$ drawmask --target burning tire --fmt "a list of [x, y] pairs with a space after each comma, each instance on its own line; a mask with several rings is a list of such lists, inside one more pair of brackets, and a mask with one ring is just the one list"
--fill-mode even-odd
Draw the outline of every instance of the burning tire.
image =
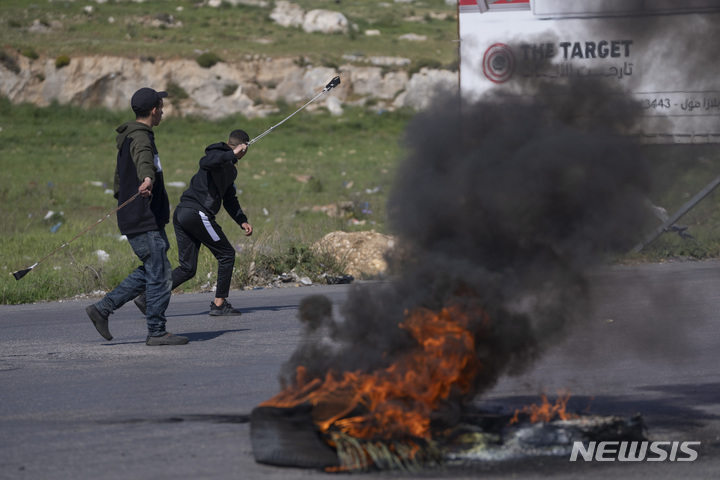
[[306, 403], [287, 408], [283, 408], [263, 406], [257, 407], [251, 412], [250, 423], [250, 436], [254, 455], [257, 462], [271, 465], [292, 467], [325, 469], [331, 467], [336, 467], [340, 464], [337, 452], [321, 440], [316, 426], [313, 422], [311, 415], [312, 406]]

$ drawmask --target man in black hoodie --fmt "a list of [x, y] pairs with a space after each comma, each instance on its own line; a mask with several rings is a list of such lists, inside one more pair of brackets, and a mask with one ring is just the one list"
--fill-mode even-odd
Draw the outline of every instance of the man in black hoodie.
[[140, 197], [133, 200], [117, 212], [117, 219], [120, 232], [126, 236], [133, 250], [142, 263], [111, 292], [98, 302], [87, 307], [86, 311], [98, 332], [107, 340], [112, 340], [108, 325], [108, 317], [128, 301], [143, 293], [147, 299], [146, 319], [148, 329], [147, 346], [188, 344], [188, 338], [174, 335], [166, 331], [166, 312], [171, 294], [171, 266], [167, 258], [169, 244], [164, 227], [169, 221], [169, 201], [164, 185], [162, 166], [154, 140], [153, 127], [159, 125], [163, 114], [163, 99], [168, 94], [146, 87], [139, 90], [132, 96], [131, 105], [136, 116], [136, 121], [125, 123], [116, 129], [118, 134], [116, 139], [118, 151], [114, 183], [115, 197], [121, 205], [138, 193]]
[[[239, 203], [234, 182], [237, 177], [236, 162], [246, 154], [249, 137], [244, 130], [235, 130], [230, 133], [228, 142], [215, 143], [207, 147], [199, 163], [200, 169], [191, 179], [189, 188], [181, 195], [180, 201], [173, 215], [173, 221], [178, 247], [180, 265], [172, 273], [172, 289], [193, 278], [196, 273], [200, 246], [205, 245], [218, 261], [217, 283], [214, 301], [210, 305], [210, 316], [236, 316], [242, 314], [227, 301], [235, 259], [235, 250], [215, 218], [222, 205], [231, 217], [244, 231], [246, 236], [252, 235], [253, 230]], [[142, 312], [146, 307], [146, 299], [142, 295], [134, 301]]]

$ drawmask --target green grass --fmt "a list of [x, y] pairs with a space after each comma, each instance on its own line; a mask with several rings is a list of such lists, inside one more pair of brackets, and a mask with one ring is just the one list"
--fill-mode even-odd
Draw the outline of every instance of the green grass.
[[[86, 55], [196, 59], [204, 51], [229, 63], [240, 63], [250, 55], [295, 58], [298, 63], [336, 67], [346, 62], [342, 56], [401, 56], [411, 59], [410, 73], [423, 65], [452, 66], [457, 63], [456, 9], [441, 0], [427, 0], [410, 4], [361, 1], [294, 0], [306, 10], [321, 8], [341, 11], [354, 27], [347, 35], [305, 34], [300, 28], [284, 28], [270, 21], [271, 8], [224, 5], [220, 8], [199, 7], [195, 0], [110, 1], [103, 3], [58, 0], [30, 3], [25, 0], [3, 0], [0, 12], [0, 62], [11, 70], [20, 69], [13, 56], [16, 52], [30, 59], [75, 58]], [[2, 210], [0, 217], [0, 269], [0, 304], [59, 299], [113, 287], [138, 263], [128, 244], [120, 241], [114, 215], [48, 259], [18, 282], [9, 273], [26, 268], [97, 221], [117, 205], [105, 189], [111, 187], [115, 160], [114, 127], [133, 117], [129, 110], [120, 112], [56, 105], [41, 109], [31, 105], [11, 105], [7, 99], [0, 99], [0, 203]], [[342, 117], [304, 111], [257, 143], [239, 165], [240, 201], [256, 231], [248, 240], [222, 211], [218, 219], [239, 251], [232, 288], [241, 288], [251, 282], [251, 265], [273, 274], [294, 267], [316, 276], [325, 270], [340, 273], [343, 267], [321, 253], [309, 253], [308, 246], [330, 231], [373, 228], [386, 234], [385, 201], [403, 151], [399, 143], [412, 112], [402, 111], [379, 115], [360, 108], [348, 108]], [[253, 138], [289, 115], [299, 105], [280, 105], [282, 111], [267, 118], [249, 120], [237, 115], [214, 123], [196, 118], [166, 118], [155, 131], [167, 182], [189, 182], [206, 145], [223, 140], [234, 128], [244, 128]], [[646, 147], [653, 160], [657, 186], [651, 200], [672, 214], [720, 173], [717, 145]], [[693, 240], [666, 233], [640, 253], [621, 257], [619, 261], [660, 261], [671, 257], [714, 258], [720, 255], [720, 193], [713, 192], [677, 223], [689, 226]], [[197, 277], [182, 287], [186, 291], [206, 290], [214, 284], [215, 261], [206, 250], [202, 250]], [[355, 204], [354, 218], [366, 222], [360, 227], [350, 225], [347, 218], [331, 218], [310, 208], [346, 200]], [[141, 20], [172, 16], [181, 27], [154, 27], [142, 24]], [[428, 36], [422, 44], [397, 40], [405, 32]], [[52, 28], [46, 33], [34, 33], [27, 30], [35, 20]], [[171, 264], [178, 264], [173, 231], [169, 227]], [[167, 187], [173, 207], [184, 189]], [[94, 251], [105, 250], [111, 259], [103, 264]], [[367, 29], [380, 30], [381, 36], [364, 36]], [[432, 17], [438, 12], [450, 15], [445, 21]]]
[[[16, 303], [63, 298], [96, 290], [110, 290], [138, 263], [127, 243], [121, 241], [113, 215], [39, 265], [19, 282], [9, 274], [27, 267], [101, 219], [117, 205], [105, 189], [111, 188], [116, 154], [114, 128], [132, 117], [131, 111], [117, 112], [58, 105], [43, 108], [27, 105], [12, 106], [7, 99], [0, 99], [0, 167], [4, 173], [0, 182], [2, 248], [0, 252], [0, 267], [7, 274], [0, 276], [0, 303]], [[239, 165], [239, 199], [256, 231], [247, 239], [223, 210], [217, 219], [240, 252], [232, 287], [241, 288], [247, 284], [251, 261], [258, 265], [270, 257], [282, 257], [281, 265], [295, 265], [319, 276], [319, 264], [325, 265], [330, 273], [340, 273], [341, 267], [319, 253], [310, 260], [306, 248], [329, 231], [367, 229], [385, 231], [385, 201], [398, 161], [404, 153], [399, 141], [411, 112], [377, 114], [355, 107], [339, 118], [322, 111], [315, 113], [303, 111], [252, 146]], [[154, 131], [167, 182], [189, 182], [207, 145], [226, 140], [230, 130], [243, 127], [253, 138], [286, 117], [291, 110], [263, 119], [248, 120], [238, 116], [215, 122], [194, 118], [166, 118]], [[349, 218], [334, 218], [311, 210], [313, 206], [334, 203], [348, 200], [356, 205], [354, 218], [366, 221], [362, 227], [349, 224]], [[215, 260], [203, 249], [197, 277], [183, 286], [185, 290], [206, 289], [214, 284]], [[172, 207], [176, 205], [184, 188], [167, 187]], [[168, 231], [173, 248], [169, 256], [174, 267], [178, 263], [171, 226]], [[110, 253], [110, 260], [103, 264], [95, 254], [96, 249]], [[56, 213], [46, 220], [49, 210]], [[55, 233], [50, 230], [61, 222]]]
[[[654, 176], [653, 180], [654, 190], [650, 199], [655, 205], [665, 208], [669, 216], [675, 213], [715, 179], [720, 173], [720, 145], [658, 145], [644, 147], [645, 153], [652, 161]], [[674, 232], [664, 233], [650, 244], [639, 254], [626, 255], [622, 261], [644, 261], [656, 262], [674, 258], [703, 259], [720, 257], [720, 191], [716, 189], [698, 203], [675, 223], [689, 227], [687, 231], [694, 238], [683, 238]], [[658, 219], [655, 226], [662, 224]]]
[[[102, 218], [117, 205], [106, 189], [111, 187], [116, 156], [114, 127], [133, 117], [130, 111], [116, 112], [59, 105], [42, 108], [31, 105], [11, 105], [7, 99], [0, 99], [0, 190], [2, 246], [0, 250], [0, 303], [19, 303], [66, 298], [98, 290], [110, 290], [139, 263], [126, 242], [121, 241], [113, 215], [39, 265], [19, 282], [9, 274], [28, 267]], [[342, 266], [320, 253], [312, 255], [307, 247], [327, 233], [338, 230], [374, 229], [386, 234], [385, 204], [398, 164], [405, 154], [401, 142], [405, 128], [413, 113], [406, 111], [377, 114], [361, 108], [348, 108], [343, 116], [335, 117], [322, 110], [315, 113], [303, 111], [252, 146], [239, 165], [239, 199], [256, 231], [250, 239], [244, 236], [223, 210], [217, 219], [239, 251], [232, 288], [241, 288], [250, 284], [252, 264], [269, 274], [277, 274], [294, 267], [316, 278], [323, 273], [342, 273]], [[155, 131], [167, 182], [189, 182], [207, 145], [225, 139], [234, 128], [244, 128], [253, 138], [285, 118], [296, 106], [286, 106], [284, 111], [268, 118], [250, 120], [237, 116], [214, 122], [196, 118], [166, 118]], [[720, 156], [715, 145], [645, 147], [654, 164], [656, 189], [650, 200], [672, 214], [720, 173]], [[689, 226], [694, 239], [684, 239], [674, 234], [664, 234], [641, 253], [622, 257], [620, 261], [661, 261], [670, 257], [713, 258], [720, 256], [720, 195], [716, 190], [677, 223]], [[186, 291], [207, 290], [214, 285], [216, 264], [211, 255], [203, 248], [197, 276], [181, 288]], [[356, 207], [352, 218], [366, 221], [363, 226], [353, 226], [347, 217], [335, 218], [311, 210], [313, 206], [349, 201]], [[178, 265], [174, 234], [169, 227], [171, 264]], [[167, 187], [172, 206], [176, 205], [184, 188]], [[109, 253], [110, 261], [102, 262], [95, 253], [98, 249]]]
[[[317, 65], [340, 65], [343, 54], [386, 55], [410, 58], [413, 62], [436, 61], [444, 65], [456, 65], [457, 53], [456, 7], [446, 5], [443, 0], [428, 0], [414, 4], [391, 4], [384, 7], [373, 1], [345, 1], [339, 4], [322, 0], [295, 0], [306, 11], [319, 8], [338, 11], [344, 14], [353, 27], [348, 34], [306, 34], [299, 28], [287, 28], [277, 25], [269, 18], [272, 8], [224, 4], [222, 8], [198, 7], [196, 0], [149, 0], [141, 3], [113, 0], [103, 4], [59, 0], [29, 3], [25, 0], [3, 0], [0, 16], [0, 34], [4, 46], [21, 51], [32, 51], [44, 57], [99, 55], [166, 58], [196, 58], [198, 51], [209, 51], [229, 62], [240, 62], [247, 55], [295, 57]], [[151, 26], [142, 22], [159, 17], [173, 17], [175, 26]], [[420, 49], [416, 42], [398, 40], [399, 36], [408, 33], [427, 36]], [[36, 20], [52, 28], [48, 33], [32, 33], [27, 30]], [[380, 30], [381, 36], [368, 36], [363, 33], [368, 29]], [[432, 14], [447, 14], [447, 19], [437, 19]], [[86, 13], [83, 8], [92, 5], [92, 13]]]

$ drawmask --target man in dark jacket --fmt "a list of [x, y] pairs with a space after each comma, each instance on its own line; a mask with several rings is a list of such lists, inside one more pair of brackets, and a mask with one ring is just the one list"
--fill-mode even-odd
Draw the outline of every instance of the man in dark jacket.
[[[200, 246], [205, 245], [218, 261], [217, 283], [214, 301], [210, 305], [210, 316], [236, 316], [242, 314], [227, 301], [235, 259], [235, 250], [215, 218], [222, 205], [231, 217], [244, 231], [246, 236], [252, 235], [253, 230], [239, 203], [234, 182], [237, 177], [236, 162], [246, 154], [249, 135], [242, 130], [235, 130], [230, 134], [228, 142], [215, 143], [206, 148], [205, 155], [199, 162], [200, 169], [191, 179], [189, 188], [181, 195], [180, 201], [173, 215], [173, 221], [178, 247], [180, 266], [172, 271], [172, 289], [193, 278], [196, 273]], [[146, 307], [146, 299], [141, 296], [134, 301], [142, 312]]]
[[131, 105], [136, 116], [135, 122], [126, 122], [115, 130], [119, 133], [116, 138], [118, 151], [114, 183], [115, 196], [121, 205], [139, 192], [140, 197], [132, 201], [116, 213], [120, 232], [126, 236], [133, 250], [142, 263], [111, 292], [98, 302], [85, 308], [87, 313], [99, 333], [108, 341], [113, 338], [109, 331], [108, 316], [127, 302], [142, 293], [146, 294], [147, 302], [146, 318], [148, 330], [147, 346], [188, 344], [188, 338], [174, 335], [166, 331], [166, 319], [165, 314], [171, 295], [171, 266], [167, 258], [169, 244], [164, 227], [169, 221], [169, 201], [164, 185], [162, 166], [154, 140], [153, 127], [159, 125], [163, 114], [163, 99], [168, 94], [149, 88], [141, 88], [132, 96]]

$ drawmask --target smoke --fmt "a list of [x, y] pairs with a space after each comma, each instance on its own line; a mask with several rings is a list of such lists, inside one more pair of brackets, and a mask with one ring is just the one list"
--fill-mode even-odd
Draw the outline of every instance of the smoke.
[[400, 246], [388, 257], [392, 280], [385, 283], [353, 286], [341, 311], [341, 319], [333, 319], [328, 300], [314, 295], [302, 302], [300, 316], [307, 328], [295, 354], [282, 370], [281, 383], [293, 384], [296, 366], [303, 365], [311, 376], [321, 377], [328, 371], [368, 371], [390, 364], [396, 356], [414, 347], [414, 341], [399, 325], [407, 312], [420, 307], [436, 311], [451, 305], [460, 306], [467, 312], [485, 312], [491, 320], [490, 332], [477, 340], [476, 360], [481, 367], [470, 396], [476, 396], [494, 385], [502, 375], [520, 373], [586, 315], [588, 306], [587, 272], [616, 253], [628, 250], [646, 230], [641, 230], [648, 216], [643, 202], [650, 185], [648, 169], [638, 147], [628, 138], [616, 134], [619, 128], [627, 129], [626, 121], [608, 101], [608, 88], [589, 80], [580, 87], [567, 85], [568, 96], [549, 95], [540, 90], [533, 96], [484, 99], [470, 105], [451, 95], [442, 96], [426, 111], [416, 116], [407, 128], [405, 139], [409, 152], [399, 168], [388, 205], [389, 222]]

